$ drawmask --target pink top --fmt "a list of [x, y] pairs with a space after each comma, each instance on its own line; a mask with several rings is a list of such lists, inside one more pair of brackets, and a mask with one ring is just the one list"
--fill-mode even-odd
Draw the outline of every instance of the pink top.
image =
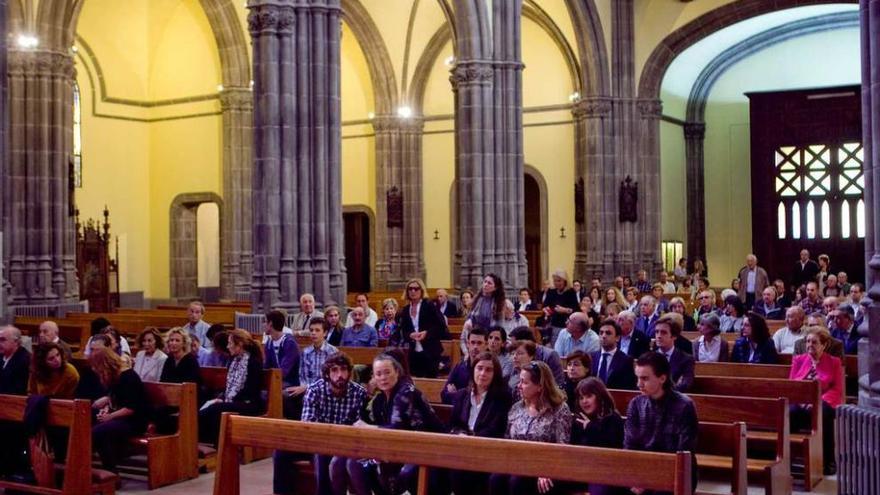
[[[818, 362], [816, 368], [816, 374], [815, 379], [819, 381], [822, 394], [822, 400], [831, 406], [836, 407], [843, 404], [844, 392], [843, 374], [841, 371], [841, 361], [837, 358], [827, 353], [823, 353]], [[809, 375], [812, 367], [812, 361], [809, 354], [802, 354], [793, 357], [790, 372], [789, 378], [793, 380], [803, 380]]]

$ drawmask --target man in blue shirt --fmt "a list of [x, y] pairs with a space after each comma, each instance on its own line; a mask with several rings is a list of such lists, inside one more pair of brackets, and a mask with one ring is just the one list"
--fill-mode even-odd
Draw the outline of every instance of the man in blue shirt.
[[590, 318], [586, 313], [580, 312], [576, 312], [570, 315], [566, 323], [566, 328], [560, 332], [556, 342], [554, 348], [561, 358], [565, 358], [573, 352], [579, 350], [586, 354], [590, 354], [599, 350], [599, 339], [597, 334], [590, 328], [591, 324]]
[[378, 346], [378, 334], [375, 328], [365, 323], [366, 315], [362, 307], [357, 306], [351, 310], [350, 315], [353, 321], [353, 325], [344, 329], [342, 335], [341, 346], [346, 347], [374, 347]]

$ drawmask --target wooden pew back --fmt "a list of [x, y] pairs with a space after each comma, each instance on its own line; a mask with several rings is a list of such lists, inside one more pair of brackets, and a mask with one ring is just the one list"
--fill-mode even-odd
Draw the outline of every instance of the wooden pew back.
[[[91, 422], [91, 407], [89, 401], [80, 399], [74, 400], [62, 400], [52, 399], [49, 404], [47, 414], [47, 424], [51, 426], [60, 426], [69, 428], [67, 455], [65, 461], [65, 474], [61, 489], [54, 489], [0, 480], [0, 488], [51, 494], [78, 495], [91, 492], [92, 469], [91, 465], [92, 447]], [[0, 420], [15, 422], [23, 421], [27, 398], [23, 396], [0, 395]]]
[[[214, 495], [236, 495], [240, 493], [239, 448], [246, 445], [275, 449], [357, 458], [370, 457], [386, 462], [409, 463], [423, 466], [514, 474], [533, 477], [544, 476], [557, 479], [669, 491], [679, 495], [691, 494], [690, 453], [673, 454], [597, 448], [404, 431], [388, 430], [292, 421], [281, 421], [224, 414], [221, 427], [220, 456], [214, 487]], [[418, 494], [427, 492], [427, 470], [420, 468]], [[512, 459], [531, 459], [538, 451], [543, 462], [511, 462]], [[621, 472], [620, 465], [639, 465], [640, 469]], [[592, 469], [582, 469], [587, 464]]]

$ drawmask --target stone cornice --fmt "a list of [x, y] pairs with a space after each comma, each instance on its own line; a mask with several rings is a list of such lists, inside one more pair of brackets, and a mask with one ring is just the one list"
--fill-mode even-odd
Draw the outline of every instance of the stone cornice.
[[598, 118], [605, 117], [611, 114], [612, 108], [612, 102], [610, 98], [600, 98], [587, 98], [577, 101], [572, 108], [572, 113], [575, 118]]

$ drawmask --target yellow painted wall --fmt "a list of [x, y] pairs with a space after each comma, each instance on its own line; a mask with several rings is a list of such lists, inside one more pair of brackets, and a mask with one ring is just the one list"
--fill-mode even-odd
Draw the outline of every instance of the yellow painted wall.
[[[219, 113], [218, 100], [153, 107], [142, 105], [157, 100], [180, 98], [216, 93], [221, 71], [213, 34], [198, 0], [91, 0], [84, 5], [77, 31], [93, 53], [78, 45], [77, 67], [79, 83], [83, 94], [83, 188], [75, 192], [83, 216], [97, 216], [105, 203], [111, 209], [113, 234], [120, 237], [121, 291], [143, 291], [146, 297], [163, 298], [169, 296], [169, 210], [173, 198], [182, 193], [211, 191], [221, 196], [221, 120], [218, 114], [189, 119], [191, 115]], [[204, 250], [216, 250], [220, 237], [203, 236]], [[103, 96], [135, 100], [130, 103], [111, 103], [100, 101]], [[104, 94], [98, 84], [99, 65], [105, 81]]]

